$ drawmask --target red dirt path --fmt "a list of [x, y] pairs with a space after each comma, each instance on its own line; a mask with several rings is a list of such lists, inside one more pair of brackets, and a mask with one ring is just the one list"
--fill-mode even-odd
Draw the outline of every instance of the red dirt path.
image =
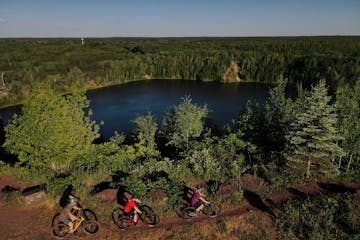
[[[33, 239], [42, 240], [53, 239], [50, 230], [50, 225], [53, 212], [43, 206], [38, 205], [34, 206], [26, 206], [15, 203], [9, 206], [0, 205], [0, 239], [13, 240]], [[334, 186], [330, 185], [322, 185], [317, 183], [294, 188], [295, 190], [277, 194], [268, 199], [258, 199], [258, 202], [255, 204], [250, 201], [243, 201], [234, 209], [224, 211], [219, 214], [218, 218], [229, 216], [241, 215], [251, 210], [263, 209], [262, 207], [270, 209], [275, 206], [280, 205], [289, 200], [296, 198], [315, 195], [321, 193], [325, 193], [333, 190], [337, 191], [336, 186], [347, 191], [355, 191], [360, 189], [360, 183], [356, 183], [338, 184]], [[82, 234], [79, 236], [65, 238], [68, 239], [85, 239], [89, 240], [102, 239], [117, 239], [129, 237], [138, 231], [151, 230], [147, 226], [141, 225], [127, 232], [121, 232], [111, 223], [100, 223], [101, 225], [99, 232], [93, 235], [88, 235]], [[200, 221], [214, 221], [205, 217], [199, 217], [191, 221], [179, 218], [172, 218], [162, 219], [155, 229], [170, 228], [175, 225], [185, 225]], [[20, 183], [14, 181], [10, 178], [2, 176], [0, 178], [0, 190], [6, 185], [16, 187], [21, 187]], [[325, 186], [324, 188], [319, 186]]]

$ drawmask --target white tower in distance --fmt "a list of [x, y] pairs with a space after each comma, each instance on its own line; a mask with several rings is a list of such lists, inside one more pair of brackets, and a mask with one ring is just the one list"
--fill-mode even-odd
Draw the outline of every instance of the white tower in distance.
[[81, 38], [81, 44], [84, 45], [84, 38]]

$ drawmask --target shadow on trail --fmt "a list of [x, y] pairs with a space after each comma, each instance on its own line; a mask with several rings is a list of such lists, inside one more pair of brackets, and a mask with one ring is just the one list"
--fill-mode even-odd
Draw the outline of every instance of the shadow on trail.
[[276, 216], [275, 215], [271, 209], [265, 204], [258, 194], [255, 193], [248, 190], [244, 190], [243, 196], [248, 202], [251, 206], [255, 207], [255, 208], [267, 213], [272, 216]]
[[338, 184], [330, 183], [319, 182], [318, 185], [321, 188], [327, 191], [327, 192], [338, 193], [343, 193], [348, 192], [355, 193], [356, 191], [356, 189], [347, 187], [346, 186], [342, 184]]
[[296, 198], [306, 198], [308, 195], [301, 191], [297, 189], [290, 187], [291, 188], [287, 188], [287, 191], [296, 196]]

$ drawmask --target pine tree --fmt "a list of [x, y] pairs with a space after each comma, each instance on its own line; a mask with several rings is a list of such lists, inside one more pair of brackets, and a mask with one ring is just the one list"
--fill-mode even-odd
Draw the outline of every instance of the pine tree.
[[295, 121], [290, 125], [291, 129], [287, 137], [288, 142], [287, 149], [285, 156], [290, 166], [301, 170], [306, 169], [306, 177], [310, 177], [310, 171], [312, 164], [318, 164], [320, 172], [327, 174], [334, 173], [335, 167], [332, 163], [332, 159], [338, 156], [342, 156], [344, 153], [342, 148], [338, 146], [337, 142], [340, 138], [336, 127], [337, 121], [337, 115], [335, 111], [334, 106], [330, 103], [331, 97], [327, 95], [327, 89], [325, 83], [325, 81], [321, 80], [318, 85], [312, 88], [310, 93], [304, 96], [303, 106], [303, 110], [297, 113], [295, 117]]
[[[349, 170], [354, 159], [359, 158], [360, 154], [360, 97], [360, 78], [351, 89], [348, 85], [343, 92], [339, 94], [337, 98], [336, 105], [338, 111], [339, 117], [339, 125], [341, 136], [343, 137], [342, 146], [346, 152], [348, 162], [347, 163], [347, 170]], [[341, 166], [341, 160], [338, 165]]]

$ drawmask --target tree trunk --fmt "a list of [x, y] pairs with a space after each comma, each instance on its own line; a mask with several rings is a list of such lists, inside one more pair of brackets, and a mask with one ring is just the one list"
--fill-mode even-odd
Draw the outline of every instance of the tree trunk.
[[339, 161], [338, 167], [340, 170], [342, 161], [342, 156], [340, 156]]
[[309, 178], [310, 176], [311, 162], [310, 158], [309, 160], [308, 158], [307, 167], [306, 174], [306, 178]]
[[4, 76], [4, 72], [1, 72], [1, 77], [2, 85], [5, 86]]
[[349, 171], [351, 164], [353, 156], [353, 153], [351, 153], [350, 156], [347, 168], [347, 173]]

